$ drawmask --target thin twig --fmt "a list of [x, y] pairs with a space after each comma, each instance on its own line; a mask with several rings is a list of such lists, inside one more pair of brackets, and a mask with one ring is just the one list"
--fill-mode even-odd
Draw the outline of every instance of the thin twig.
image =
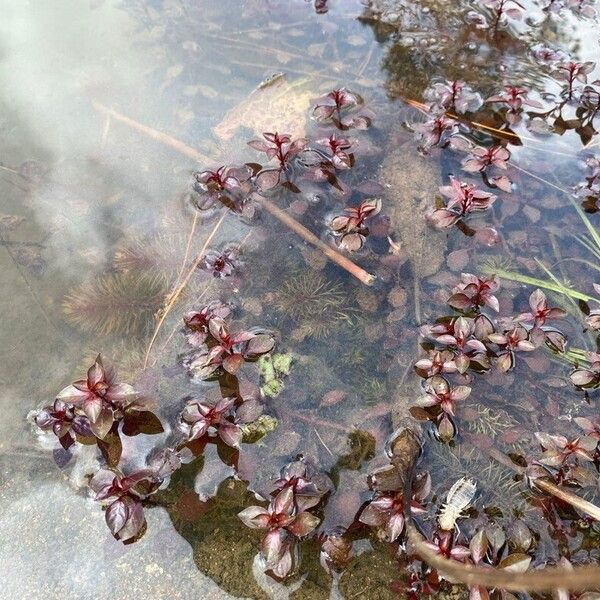
[[256, 200], [272, 215], [305, 240], [318, 248], [333, 262], [343, 268], [366, 285], [372, 285], [377, 278], [363, 269], [325, 243], [287, 213], [271, 202], [267, 199], [261, 196], [255, 196]]
[[1, 164], [0, 165], [0, 170], [3, 170], [14, 174], [21, 175], [17, 170], [7, 167]]
[[151, 350], [161, 328], [167, 316], [191, 278], [201, 261], [208, 246], [224, 220], [227, 214], [224, 212], [213, 228], [200, 251], [189, 270], [185, 278], [177, 288], [169, 295], [166, 303], [160, 314], [160, 316], [146, 352], [143, 365], [144, 370], [146, 368]]
[[[180, 324], [176, 324], [169, 335], [165, 341], [156, 354], [152, 366], [156, 364], [162, 354], [175, 334], [180, 328]], [[210, 282], [195, 299], [195, 302], [197, 302], [204, 297], [205, 294], [211, 289], [213, 289]], [[240, 249], [250, 236], [250, 231], [240, 243]], [[184, 261], [184, 267], [187, 259], [187, 250], [186, 252], [186, 258]], [[191, 240], [191, 233], [190, 238]]]
[[[258, 195], [257, 199], [267, 211], [308, 242], [320, 249], [330, 260], [346, 270], [366, 285], [372, 285], [376, 279], [375, 277], [323, 242], [315, 235], [285, 212], [265, 198]], [[200, 162], [206, 162], [211, 161], [195, 149], [169, 135], [142, 124], [97, 102], [93, 102], [94, 108], [105, 114], [109, 114], [115, 119], [128, 125], [134, 129], [175, 149], [181, 153]], [[154, 335], [151, 346], [154, 340]]]
[[356, 77], [358, 78], [362, 77], [363, 74], [370, 62], [374, 51], [377, 45], [377, 42], [373, 41], [364, 59], [357, 72]]
[[187, 241], [184, 255], [180, 269], [175, 283], [175, 287], [179, 284], [185, 268], [188, 258], [194, 233], [196, 228], [198, 217], [198, 213], [194, 211], [194, 214], [190, 231]]
[[96, 110], [115, 119], [144, 134], [147, 136], [175, 149], [182, 154], [187, 156], [199, 162], [211, 162], [210, 158], [204, 155], [196, 149], [185, 144], [169, 135], [147, 126], [124, 115], [98, 102], [93, 101], [92, 104]]
[[334, 457], [333, 453], [331, 451], [325, 443], [319, 433], [315, 426], [313, 429], [316, 435], [320, 442], [329, 454], [333, 457]]

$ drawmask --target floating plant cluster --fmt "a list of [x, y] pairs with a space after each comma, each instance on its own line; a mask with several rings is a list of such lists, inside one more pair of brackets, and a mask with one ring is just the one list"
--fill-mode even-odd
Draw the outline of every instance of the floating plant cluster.
[[286, 577], [297, 563], [297, 546], [294, 542], [311, 534], [320, 523], [319, 517], [309, 511], [316, 508], [334, 487], [328, 477], [322, 474], [306, 459], [300, 458], [283, 467], [279, 478], [275, 481], [271, 499], [264, 499], [268, 504], [267, 508], [260, 506], [250, 506], [239, 513], [239, 517], [246, 526], [267, 531], [261, 543], [261, 557], [266, 571], [271, 571], [278, 578]]
[[[62, 390], [52, 405], [45, 407], [34, 417], [38, 426], [58, 437], [57, 462], [65, 465], [75, 444], [96, 444], [106, 464], [88, 482], [94, 497], [104, 505], [107, 525], [115, 538], [127, 543], [140, 537], [145, 529], [144, 503], [167, 483], [178, 468], [202, 455], [208, 443], [237, 454], [228, 460], [233, 467], [249, 427], [265, 415], [262, 397], [276, 397], [283, 387], [276, 376], [289, 371], [290, 355], [268, 356], [275, 345], [274, 333], [259, 327], [240, 329], [231, 321], [231, 306], [216, 300], [185, 314], [183, 331], [188, 347], [180, 362], [192, 381], [227, 383], [227, 392], [185, 398], [171, 443], [150, 453], [146, 468], [123, 472], [121, 435], [162, 434], [164, 427], [132, 386], [119, 382], [98, 356], [85, 378]], [[452, 578], [411, 553], [407, 532], [419, 518], [427, 549], [436, 555], [468, 565], [521, 573], [529, 569], [537, 541], [525, 521], [516, 517], [505, 527], [483, 517], [461, 530], [456, 521], [470, 516], [477, 499], [477, 484], [466, 476], [445, 487], [446, 494], [432, 494], [432, 479], [426, 471], [416, 475], [407, 494], [407, 471], [396, 435], [385, 446], [389, 463], [369, 475], [369, 494], [348, 530], [338, 528], [319, 533], [321, 565], [330, 573], [343, 569], [352, 556], [352, 535], [358, 530], [371, 530], [408, 564], [407, 578], [394, 588], [414, 600], [439, 591]], [[576, 132], [586, 145], [595, 133], [594, 121], [600, 108], [600, 83], [587, 81], [595, 63], [573, 61], [563, 52], [545, 46], [533, 49], [532, 55], [559, 87], [557, 93], [538, 101], [526, 87], [506, 85], [485, 100], [463, 81], [437, 81], [425, 92], [427, 121], [413, 126], [423, 152], [444, 146], [462, 154], [461, 169], [496, 191], [512, 193], [513, 181], [508, 177], [511, 155], [507, 141], [518, 137], [511, 129], [525, 123], [534, 134]], [[538, 289], [530, 293], [528, 310], [499, 318], [498, 278], [463, 273], [447, 302], [454, 312], [421, 327], [423, 355], [413, 366], [422, 380], [422, 393], [414, 402], [410, 412], [418, 421], [431, 422], [438, 438], [445, 443], [457, 438], [461, 403], [476, 393], [475, 381], [492, 370], [502, 373], [513, 370], [521, 354], [548, 348], [554, 353], [565, 353], [567, 339], [551, 322], [565, 317], [565, 310], [549, 305], [545, 293]], [[250, 220], [262, 200], [284, 191], [299, 194], [301, 181], [326, 185], [332, 196], [345, 201], [352, 192], [341, 178], [354, 167], [358, 143], [345, 132], [369, 128], [372, 116], [359, 94], [340, 87], [319, 98], [310, 111], [321, 132], [314, 140], [278, 132], [265, 132], [247, 145], [265, 157], [264, 164], [225, 165], [194, 173], [194, 206], [204, 214], [221, 205]], [[246, 526], [261, 531], [260, 558], [263, 569], [279, 579], [289, 576], [299, 564], [299, 541], [317, 534], [321, 513], [335, 485], [308, 460], [300, 456], [282, 469], [269, 494], [255, 494], [261, 505], [247, 507], [237, 515]], [[586, 467], [600, 465], [600, 422], [595, 418], [575, 417], [583, 435], [573, 438], [541, 432], [535, 433], [541, 448], [537, 456], [521, 458], [524, 481], [548, 479], [571, 488], [597, 484], [597, 473]], [[471, 234], [465, 220], [492, 207], [498, 196], [452, 174], [426, 220], [438, 230], [455, 226]], [[369, 236], [369, 221], [381, 212], [380, 199], [367, 198], [329, 218], [327, 236], [338, 248], [351, 252], [360, 250]], [[482, 0], [480, 12], [469, 14], [470, 23], [494, 29], [525, 14], [526, 8], [515, 0]], [[197, 266], [216, 280], [230, 277], [243, 266], [238, 244], [207, 250]], [[600, 354], [587, 353], [589, 365], [574, 367], [570, 380], [579, 388], [600, 388]], [[600, 195], [598, 158], [588, 157], [586, 177], [574, 192], [592, 207]], [[540, 0], [540, 6], [551, 13], [568, 9], [587, 18], [596, 14], [591, 0]], [[244, 384], [235, 377], [251, 361], [263, 372], [270, 371], [268, 392]], [[505, 135], [487, 145], [473, 134], [480, 119], [478, 110], [491, 117]], [[292, 298], [288, 313], [312, 312], [310, 294], [302, 305]], [[490, 599], [487, 587], [471, 585], [470, 600]], [[600, 329], [600, 311], [588, 311], [586, 322], [590, 329]], [[315, 12], [327, 12], [327, 1], [314, 0]], [[328, 290], [334, 310], [338, 306], [337, 289]], [[488, 239], [498, 240], [496, 231], [486, 228]], [[503, 600], [516, 598], [501, 591]]]
[[[147, 468], [125, 474], [119, 469], [122, 452], [121, 434], [127, 436], [160, 434], [165, 430], [157, 416], [145, 408], [146, 401], [131, 385], [117, 381], [114, 369], [105, 367], [99, 355], [88, 371], [86, 379], [78, 380], [61, 391], [52, 405], [45, 407], [36, 414], [35, 422], [43, 431], [52, 431], [60, 443], [54, 454], [61, 467], [71, 459], [72, 447], [77, 443], [88, 445], [97, 444], [107, 466], [94, 474], [88, 484], [96, 500], [104, 502], [106, 522], [114, 538], [127, 542], [142, 535], [145, 525], [143, 502], [160, 488], [181, 465], [200, 455], [208, 442], [221, 443], [239, 450], [243, 435], [243, 426], [257, 421], [263, 412], [257, 388], [239, 385], [237, 394], [229, 397], [188, 399], [179, 417], [178, 438], [171, 445], [150, 454]], [[261, 330], [230, 332], [224, 320], [230, 313], [229, 307], [217, 300], [198, 310], [188, 313], [184, 317], [186, 339], [193, 350], [186, 365], [191, 375], [203, 378], [236, 373], [245, 361], [254, 360], [270, 351], [275, 343], [273, 337]]]
[[[338, 177], [339, 173], [353, 168], [355, 161], [354, 150], [359, 144], [354, 140], [338, 136], [334, 131], [363, 130], [370, 126], [372, 116], [360, 95], [344, 88], [338, 88], [331, 91], [317, 100], [311, 111], [311, 115], [318, 124], [321, 131], [334, 128], [326, 137], [320, 137], [312, 142], [306, 138], [293, 139], [289, 134], [276, 132], [264, 132], [261, 139], [252, 140], [247, 143], [251, 148], [266, 156], [267, 164], [250, 163], [240, 166], [224, 166], [194, 173], [194, 205], [201, 211], [210, 211], [219, 202], [233, 211], [249, 219], [253, 216], [261, 196], [271, 196], [282, 188], [295, 193], [300, 193], [299, 184], [303, 181], [327, 184], [342, 200], [350, 194], [350, 190]], [[370, 231], [366, 222], [381, 211], [381, 200], [369, 199], [361, 202], [358, 206], [346, 208], [343, 213], [332, 218], [329, 224], [330, 237], [339, 248], [349, 251], [360, 250]], [[215, 252], [204, 263], [204, 268], [217, 277], [228, 276], [236, 267], [237, 249], [226, 249], [219, 253]]]
[[[538, 46], [532, 50], [532, 56], [555, 82], [559, 92], [545, 94], [542, 101], [531, 97], [531, 89], [506, 84], [501, 91], [485, 100], [463, 81], [445, 81], [433, 83], [423, 94], [429, 105], [419, 105], [428, 116], [427, 121], [411, 125], [423, 151], [427, 153], [434, 147], [448, 147], [466, 156], [462, 161], [462, 170], [468, 173], [479, 173], [485, 184], [507, 193], [513, 191], [513, 182], [508, 176], [511, 154], [506, 146], [512, 139], [519, 140], [511, 128], [524, 122], [534, 134], [561, 134], [571, 130], [577, 133], [583, 144], [587, 145], [596, 133], [595, 120], [600, 110], [600, 81], [588, 82], [588, 76], [595, 68], [594, 61], [578, 62], [547, 46]], [[496, 198], [493, 194], [479, 191], [474, 185], [451, 176], [450, 185], [441, 187], [440, 191], [449, 201], [440, 205], [428, 216], [434, 227], [445, 228], [457, 225], [464, 229], [464, 218], [471, 213], [488, 209]], [[587, 173], [585, 180], [575, 188], [575, 195], [584, 200], [584, 207], [589, 211], [595, 211], [598, 197], [598, 160], [592, 155], [586, 159]], [[483, 146], [469, 137], [475, 132], [489, 133], [490, 127], [480, 125], [491, 118], [500, 124], [495, 129], [499, 139], [489, 146]], [[498, 11], [504, 11], [510, 2], [492, 0]], [[491, 114], [487, 107], [494, 109]]]
[[[447, 304], [461, 314], [457, 316], [440, 317], [434, 324], [421, 326], [421, 334], [426, 340], [423, 346], [428, 354], [415, 363], [416, 372], [423, 378], [423, 395], [416, 400], [412, 413], [416, 418], [434, 421], [441, 440], [451, 440], [456, 434], [455, 412], [457, 403], [471, 396], [472, 387], [461, 384], [472, 381], [472, 373], [482, 374], [494, 368], [502, 373], [514, 369], [519, 353], [531, 352], [545, 345], [555, 352], [564, 352], [566, 348], [566, 337], [549, 322], [566, 316], [565, 310], [548, 306], [546, 295], [540, 290], [535, 290], [529, 297], [530, 311], [508, 317], [495, 317], [484, 308], [499, 312], [499, 302], [494, 293], [499, 289], [499, 280], [494, 276], [482, 279], [469, 273], [463, 273], [459, 284], [455, 286]], [[447, 378], [454, 374], [462, 383], [454, 387]]]

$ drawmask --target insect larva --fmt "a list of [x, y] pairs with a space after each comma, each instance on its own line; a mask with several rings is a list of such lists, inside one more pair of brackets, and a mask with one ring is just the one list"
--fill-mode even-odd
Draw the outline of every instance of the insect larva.
[[476, 492], [476, 483], [471, 479], [464, 477], [454, 483], [447, 495], [446, 501], [442, 507], [438, 516], [438, 522], [441, 529], [448, 531], [454, 529], [456, 521], [460, 517], [463, 510], [470, 504], [474, 497]]

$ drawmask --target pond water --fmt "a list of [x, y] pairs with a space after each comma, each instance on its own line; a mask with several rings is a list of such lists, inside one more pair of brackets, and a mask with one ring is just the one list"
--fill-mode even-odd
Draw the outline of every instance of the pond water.
[[[521, 571], [597, 563], [600, 545], [598, 465], [600, 359], [598, 351], [600, 259], [599, 197], [600, 30], [593, 0], [488, 1], [230, 0], [0, 0], [0, 140], [0, 252], [2, 320], [0, 331], [0, 598], [56, 599], [201, 598], [468, 598], [469, 588], [427, 566], [406, 543], [406, 521], [412, 520], [440, 553], [458, 561]], [[399, 459], [386, 444], [394, 430], [419, 429], [423, 448], [413, 486], [413, 516], [403, 516]], [[596, 593], [497, 591], [490, 598], [598, 598]], [[565, 501], [535, 482], [548, 480], [571, 495]], [[487, 598], [484, 587], [471, 586], [471, 598]], [[267, 133], [290, 134], [294, 143]]]

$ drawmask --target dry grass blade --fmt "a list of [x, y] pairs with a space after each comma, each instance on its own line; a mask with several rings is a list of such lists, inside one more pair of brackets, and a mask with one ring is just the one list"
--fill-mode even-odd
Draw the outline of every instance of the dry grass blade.
[[[302, 238], [318, 248], [330, 259], [367, 285], [372, 285], [376, 278], [344, 256], [323, 242], [305, 227], [269, 201], [261, 197], [259, 201], [265, 209]], [[97, 102], [93, 102], [94, 109], [108, 115], [142, 133], [158, 141], [199, 162], [210, 162], [210, 159], [191, 147], [169, 135], [142, 124], [103, 105]], [[156, 337], [153, 336], [151, 347]]]

